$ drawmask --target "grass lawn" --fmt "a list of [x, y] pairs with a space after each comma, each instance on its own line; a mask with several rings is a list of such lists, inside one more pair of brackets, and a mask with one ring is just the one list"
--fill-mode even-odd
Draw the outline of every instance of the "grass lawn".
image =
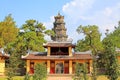
[[[24, 76], [16, 76], [15, 75], [14, 80], [23, 80]], [[5, 78], [8, 78], [4, 76], [0, 76], [0, 80], [8, 80]]]
[[[103, 76], [99, 76], [98, 75], [97, 80], [110, 80], [106, 78], [106, 76], [101, 75]], [[24, 76], [16, 76], [15, 78], [14, 76], [14, 80], [23, 80]], [[0, 76], [0, 80], [8, 80], [6, 78], [8, 77]], [[120, 80], [120, 77], [117, 79]], [[91, 80], [90, 76], [89, 79], [90, 80]], [[31, 80], [32, 80], [32, 79], [31, 78]]]

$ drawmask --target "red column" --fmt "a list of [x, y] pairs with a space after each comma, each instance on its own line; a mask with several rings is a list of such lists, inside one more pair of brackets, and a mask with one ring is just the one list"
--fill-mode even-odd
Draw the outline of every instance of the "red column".
[[50, 65], [51, 63], [50, 68], [50, 74], [54, 74], [55, 72], [55, 62], [51, 62]]

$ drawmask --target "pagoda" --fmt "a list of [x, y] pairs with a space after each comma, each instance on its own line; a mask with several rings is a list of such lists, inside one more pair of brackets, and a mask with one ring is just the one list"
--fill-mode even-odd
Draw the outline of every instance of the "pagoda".
[[58, 15], [53, 18], [55, 18], [54, 27], [52, 30], [55, 32], [55, 36], [50, 38], [54, 41], [66, 41], [68, 37], [68, 35], [66, 35], [66, 31], [67, 29], [65, 27], [64, 16], [61, 16], [59, 12]]

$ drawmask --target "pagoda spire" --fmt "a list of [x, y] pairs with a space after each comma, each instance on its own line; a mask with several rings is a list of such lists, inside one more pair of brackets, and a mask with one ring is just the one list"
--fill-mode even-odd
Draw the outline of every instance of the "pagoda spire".
[[58, 16], [60, 16], [60, 12], [58, 12]]

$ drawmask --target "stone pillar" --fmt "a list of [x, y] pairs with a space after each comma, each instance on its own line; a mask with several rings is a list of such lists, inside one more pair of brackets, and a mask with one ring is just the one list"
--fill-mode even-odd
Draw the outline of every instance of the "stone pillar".
[[27, 60], [26, 70], [28, 74], [30, 70], [30, 60]]
[[48, 60], [47, 63], [47, 72], [49, 75], [50, 71], [50, 60]]
[[47, 56], [50, 56], [51, 49], [52, 48], [48, 47], [48, 51]]
[[0, 57], [0, 75], [4, 75], [5, 69], [5, 60]]
[[69, 74], [72, 74], [72, 60], [69, 60]]
[[69, 56], [72, 56], [72, 47], [70, 45], [69, 50]]

